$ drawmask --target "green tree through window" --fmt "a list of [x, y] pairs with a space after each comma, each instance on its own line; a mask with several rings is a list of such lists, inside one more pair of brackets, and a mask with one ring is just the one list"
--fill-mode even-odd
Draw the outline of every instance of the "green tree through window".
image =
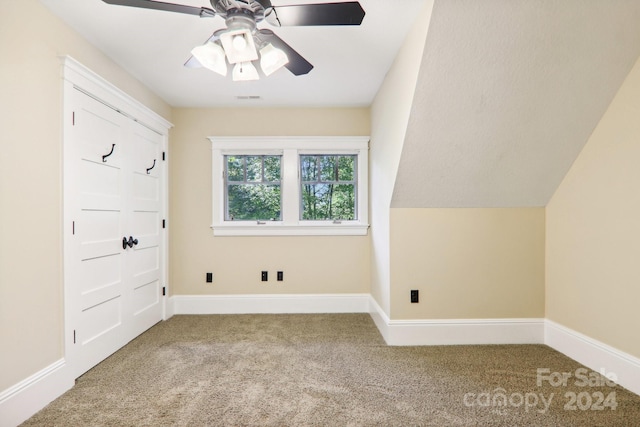
[[356, 203], [357, 186], [356, 155], [300, 155], [301, 201], [302, 206], [301, 219], [306, 220], [357, 220]]
[[274, 220], [281, 221], [281, 156], [265, 155], [226, 155], [225, 160], [225, 182], [226, 220], [251, 220], [255, 221]]

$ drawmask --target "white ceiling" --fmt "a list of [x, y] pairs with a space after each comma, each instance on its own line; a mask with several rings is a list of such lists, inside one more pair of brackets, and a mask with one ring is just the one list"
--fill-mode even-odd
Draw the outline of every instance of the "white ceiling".
[[567, 0], [437, 0], [434, 6], [392, 200], [392, 207], [508, 207], [545, 206], [587, 141], [640, 54], [640, 1], [618, 0], [597, 1]]
[[[304, 27], [273, 28], [265, 22], [259, 24], [259, 28], [269, 28], [315, 66], [307, 76], [293, 76], [286, 68], [256, 82], [233, 82], [229, 76], [223, 77], [205, 69], [188, 69], [182, 65], [190, 56], [190, 50], [208, 39], [214, 31], [225, 26], [222, 17], [204, 18], [176, 13], [110, 5], [98, 0], [40, 0], [50, 10], [173, 107], [262, 106], [369, 106], [372, 101], [424, 0], [359, 0], [366, 13], [362, 26]], [[271, 0], [274, 6], [279, 5], [331, 2], [326, 0]], [[212, 7], [207, 0], [173, 0], [169, 2], [200, 7]], [[237, 100], [238, 96], [261, 96], [260, 100]]]

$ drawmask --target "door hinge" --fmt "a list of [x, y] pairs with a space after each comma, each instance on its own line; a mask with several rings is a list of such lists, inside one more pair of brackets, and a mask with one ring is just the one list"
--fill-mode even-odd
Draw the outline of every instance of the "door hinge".
[[75, 345], [76, 341], [76, 330], [73, 330], [73, 342]]
[[166, 227], [166, 221], [164, 218], [162, 221], [162, 228], [165, 229]]
[[75, 221], [72, 221], [72, 235], [75, 235]]
[[165, 296], [166, 296], [166, 287], [163, 287], [162, 290], [162, 295]]
[[166, 154], [163, 150], [162, 155], [162, 160], [165, 161], [166, 159]]
[[75, 111], [73, 111], [72, 114], [72, 126], [75, 126]]

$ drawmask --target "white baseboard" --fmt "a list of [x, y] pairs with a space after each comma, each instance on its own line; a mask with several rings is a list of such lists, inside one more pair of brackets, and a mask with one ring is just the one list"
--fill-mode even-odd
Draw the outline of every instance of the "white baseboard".
[[545, 323], [545, 344], [597, 372], [613, 373], [617, 378], [616, 382], [620, 385], [635, 393], [640, 395], [640, 359], [616, 349], [599, 341], [547, 319]]
[[371, 294], [369, 301], [369, 314], [381, 335], [387, 344], [389, 344], [390, 334], [390, 319], [384, 311], [379, 305], [373, 296]]
[[64, 359], [61, 359], [6, 390], [0, 393], [0, 427], [14, 427], [25, 421], [58, 397], [74, 386], [74, 380], [69, 374]]
[[163, 320], [167, 320], [171, 318], [175, 313], [174, 312], [174, 302], [173, 297], [166, 297], [165, 301], [164, 302]]
[[171, 310], [173, 314], [250, 314], [305, 313], [369, 313], [369, 294], [264, 294], [262, 295], [175, 295], [170, 298]]
[[389, 345], [477, 345], [500, 344], [542, 344], [544, 335], [544, 319], [508, 318], [506, 319], [446, 319], [424, 320], [391, 320], [389, 326]]
[[526, 319], [515, 318], [499, 319], [462, 319], [390, 320], [386, 313], [381, 309], [372, 296], [370, 302], [370, 313], [386, 343], [393, 346], [446, 345], [503, 344], [544, 344], [544, 319], [540, 318]]

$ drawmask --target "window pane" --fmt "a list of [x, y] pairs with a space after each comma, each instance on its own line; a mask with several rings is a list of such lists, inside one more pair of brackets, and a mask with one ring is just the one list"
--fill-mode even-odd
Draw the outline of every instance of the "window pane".
[[302, 220], [327, 220], [326, 197], [329, 191], [329, 185], [325, 184], [304, 184], [302, 187]]
[[281, 156], [264, 156], [264, 182], [280, 182], [281, 178]]
[[344, 220], [353, 220], [357, 219], [355, 209], [355, 185], [351, 184], [341, 184], [334, 186], [332, 206], [333, 206], [333, 210], [331, 219]]
[[244, 181], [244, 160], [243, 156], [226, 156], [227, 162], [227, 179], [230, 181]]
[[246, 156], [247, 172], [247, 182], [262, 182], [262, 156]]
[[355, 220], [355, 185], [351, 184], [343, 184], [339, 185], [331, 184], [303, 184], [301, 189], [302, 191], [302, 220]]
[[231, 184], [227, 186], [227, 204], [228, 208], [227, 213], [227, 220], [281, 220], [281, 208], [280, 185], [244, 184], [233, 185]]
[[336, 181], [336, 160], [337, 156], [319, 156], [320, 168], [320, 181], [327, 182]]
[[226, 194], [226, 205], [225, 220], [281, 220], [281, 197], [280, 192], [281, 156], [267, 156], [243, 155], [235, 156], [226, 156], [227, 178], [225, 186]]
[[317, 180], [316, 161], [316, 156], [300, 156], [301, 168], [301, 177], [302, 181], [313, 182]]
[[338, 163], [338, 181], [354, 181], [355, 156], [340, 156]]

